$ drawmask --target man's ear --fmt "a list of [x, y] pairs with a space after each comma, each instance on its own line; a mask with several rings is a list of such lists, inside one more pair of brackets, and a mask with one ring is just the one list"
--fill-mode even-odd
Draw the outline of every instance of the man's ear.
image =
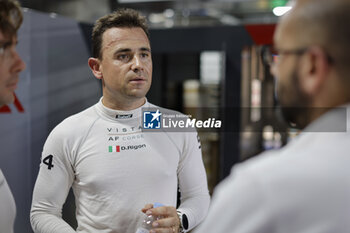
[[88, 64], [92, 72], [97, 79], [102, 79], [103, 76], [102, 71], [100, 65], [100, 60], [97, 58], [90, 57], [88, 60]]
[[310, 47], [304, 55], [301, 60], [302, 63], [300, 67], [299, 74], [301, 86], [304, 91], [309, 95], [314, 95], [318, 93], [326, 83], [330, 67], [327, 55], [323, 49], [315, 46], [316, 47]]

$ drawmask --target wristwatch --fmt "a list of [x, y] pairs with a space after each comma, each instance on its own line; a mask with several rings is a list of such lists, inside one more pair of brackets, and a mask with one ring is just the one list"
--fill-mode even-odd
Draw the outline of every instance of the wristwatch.
[[188, 228], [188, 220], [187, 216], [179, 211], [177, 211], [178, 216], [180, 221], [179, 232], [179, 233], [183, 233], [187, 232]]

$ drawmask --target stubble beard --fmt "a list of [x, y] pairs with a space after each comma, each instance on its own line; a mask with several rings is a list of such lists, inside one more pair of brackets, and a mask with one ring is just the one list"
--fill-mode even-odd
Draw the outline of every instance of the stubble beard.
[[304, 129], [311, 121], [311, 112], [313, 111], [311, 107], [311, 100], [309, 96], [304, 92], [300, 86], [300, 78], [297, 72], [297, 69], [294, 69], [291, 75], [290, 79], [289, 86], [285, 85], [279, 85], [279, 94], [280, 98], [278, 98], [280, 103], [282, 116], [287, 123], [291, 126], [300, 129]]

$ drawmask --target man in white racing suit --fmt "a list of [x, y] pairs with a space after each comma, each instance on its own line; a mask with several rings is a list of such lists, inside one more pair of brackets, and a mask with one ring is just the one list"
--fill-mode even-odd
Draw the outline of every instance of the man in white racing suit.
[[[44, 146], [38, 177], [35, 185], [31, 213], [31, 223], [35, 232], [46, 233], [58, 232], [71, 233], [75, 232], [128, 233], [135, 233], [137, 227], [144, 217], [144, 213], [162, 216], [162, 218], [154, 222], [152, 232], [185, 232], [192, 229], [202, 221], [206, 215], [209, 204], [209, 196], [205, 171], [201, 155], [200, 145], [196, 132], [166, 132], [162, 130], [155, 132], [146, 132], [142, 130], [142, 108], [156, 107], [149, 103], [145, 97], [151, 85], [152, 73], [151, 51], [145, 19], [132, 9], [122, 9], [99, 19], [94, 26], [92, 37], [93, 49], [93, 57], [89, 59], [89, 65], [95, 77], [102, 80], [103, 96], [97, 104], [63, 121], [51, 132]], [[73, 188], [76, 204], [77, 229], [73, 229], [61, 217], [62, 206], [71, 187]], [[181, 204], [176, 208], [178, 186], [181, 194]], [[163, 207], [151, 208], [154, 202], [163, 203]], [[157, 108], [162, 112], [171, 110]]]

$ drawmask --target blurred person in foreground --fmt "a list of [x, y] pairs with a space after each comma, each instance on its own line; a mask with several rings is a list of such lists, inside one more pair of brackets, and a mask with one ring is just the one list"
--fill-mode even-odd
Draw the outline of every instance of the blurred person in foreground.
[[16, 89], [19, 78], [19, 73], [25, 69], [25, 64], [19, 56], [16, 50], [17, 40], [17, 31], [21, 25], [23, 18], [19, 3], [13, 0], [0, 0], [0, 107], [7, 104], [13, 103], [14, 99], [14, 90]]
[[[17, 32], [23, 20], [21, 9], [17, 1], [9, 0], [0, 0], [0, 107], [13, 102], [15, 98], [14, 95], [14, 90], [16, 89], [19, 78], [19, 73], [25, 68], [25, 64], [19, 56], [16, 50], [17, 38]], [[16, 208], [14, 199], [4, 176], [1, 170], [1, 163], [0, 166], [0, 232], [12, 233], [16, 214]]]
[[304, 0], [299, 2], [278, 24], [274, 37], [275, 49], [279, 55], [272, 65], [272, 73], [277, 79], [277, 93], [285, 119], [303, 129], [302, 133], [280, 150], [266, 152], [241, 164], [234, 166], [229, 177], [224, 180], [215, 190], [207, 218], [194, 233], [321, 233], [350, 232], [350, 171], [349, 167], [350, 161], [350, 57], [350, 0]]
[[[31, 223], [35, 232], [46, 233], [100, 232], [111, 233], [135, 233], [138, 226], [144, 218], [143, 212], [163, 217], [155, 222], [151, 232], [164, 233], [185, 232], [199, 224], [206, 215], [209, 204], [209, 196], [205, 171], [199, 142], [196, 131], [186, 133], [161, 131], [152, 133], [142, 131], [142, 108], [158, 107], [149, 103], [145, 97], [150, 87], [152, 78], [152, 67], [151, 50], [147, 26], [144, 18], [136, 11], [129, 9], [121, 9], [97, 20], [92, 33], [93, 54], [88, 63], [95, 77], [102, 80], [103, 96], [98, 103], [84, 111], [68, 118], [61, 123], [51, 132], [44, 146], [39, 174], [35, 185], [31, 213]], [[61, 218], [62, 207], [72, 186], [76, 202], [76, 217], [78, 226], [75, 230]], [[181, 203], [176, 210], [178, 185], [181, 195]], [[154, 202], [159, 202], [165, 205], [152, 209]]]

